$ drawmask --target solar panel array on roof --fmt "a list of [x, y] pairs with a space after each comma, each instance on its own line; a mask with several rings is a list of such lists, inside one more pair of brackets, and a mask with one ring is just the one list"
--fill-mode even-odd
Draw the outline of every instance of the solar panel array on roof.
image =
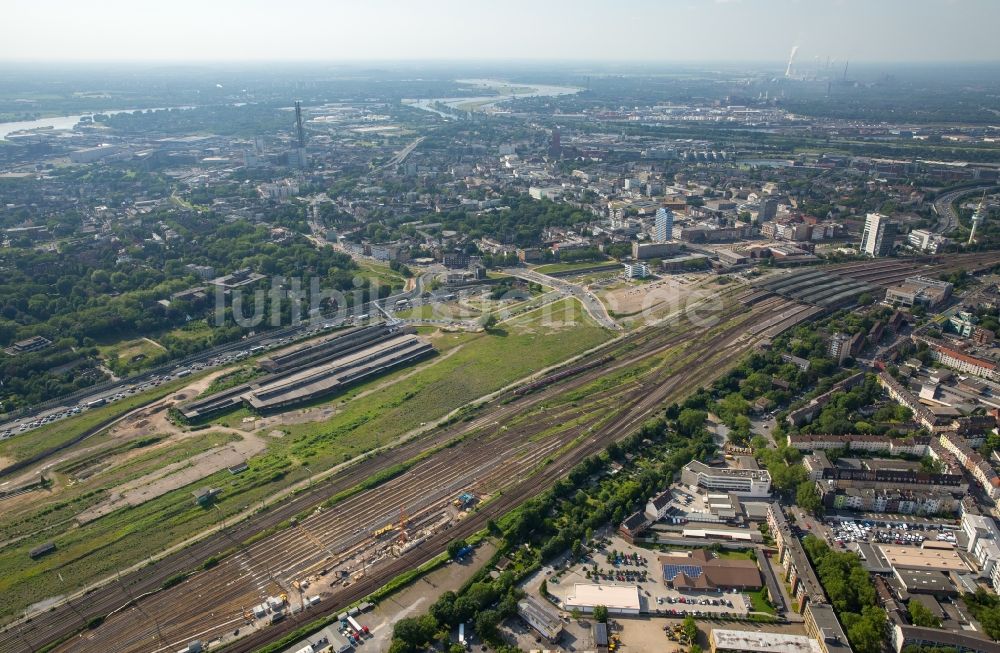
[[702, 566], [690, 565], [683, 565], [665, 564], [663, 567], [663, 573], [665, 581], [672, 581], [680, 572], [690, 577], [698, 577], [702, 575], [703, 571]]

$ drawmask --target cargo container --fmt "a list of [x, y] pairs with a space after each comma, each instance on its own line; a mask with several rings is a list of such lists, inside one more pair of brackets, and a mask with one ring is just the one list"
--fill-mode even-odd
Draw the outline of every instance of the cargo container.
[[354, 630], [358, 640], [360, 641], [364, 635], [368, 633], [368, 628], [365, 626], [361, 626], [354, 617], [349, 615], [347, 618], [347, 621], [351, 628]]

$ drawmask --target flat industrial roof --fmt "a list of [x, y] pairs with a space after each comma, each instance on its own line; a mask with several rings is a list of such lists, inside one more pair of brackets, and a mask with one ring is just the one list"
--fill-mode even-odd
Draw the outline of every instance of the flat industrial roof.
[[685, 537], [695, 537], [699, 538], [716, 537], [723, 537], [735, 540], [747, 541], [748, 542], [752, 541], [752, 536], [749, 532], [745, 532], [734, 529], [715, 529], [693, 528], [691, 529], [683, 529], [681, 534]]
[[926, 570], [898, 569], [895, 573], [908, 592], [915, 593], [919, 591], [924, 591], [934, 593], [957, 593], [957, 589], [946, 574], [938, 570]]
[[905, 569], [945, 570], [950, 571], [970, 571], [955, 549], [922, 548], [914, 546], [882, 544], [877, 546], [887, 561], [894, 567]]
[[780, 651], [784, 653], [821, 653], [821, 649], [817, 641], [804, 635], [793, 635], [778, 633], [736, 630], [713, 628], [711, 634], [715, 644], [715, 648], [721, 650], [748, 651]]
[[604, 605], [610, 609], [629, 610], [640, 610], [639, 588], [633, 585], [629, 586], [586, 584], [578, 584], [574, 585], [574, 591], [565, 601], [566, 605], [591, 606]]

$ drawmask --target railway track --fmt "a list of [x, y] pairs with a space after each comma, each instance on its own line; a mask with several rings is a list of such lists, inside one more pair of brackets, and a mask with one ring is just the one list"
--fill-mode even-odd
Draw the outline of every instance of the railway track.
[[[0, 651], [30, 651], [67, 636], [92, 619], [104, 616], [131, 602], [135, 598], [157, 591], [166, 580], [180, 573], [199, 568], [204, 561], [225, 551], [256, 534], [276, 526], [297, 514], [312, 509], [330, 497], [356, 485], [374, 474], [405, 462], [427, 449], [441, 446], [462, 432], [469, 432], [546, 401], [554, 390], [548, 387], [506, 404], [496, 401], [483, 406], [482, 414], [469, 422], [442, 429], [434, 436], [412, 440], [337, 473], [329, 481], [316, 485], [311, 492], [300, 494], [266, 511], [227, 527], [224, 533], [218, 533], [183, 550], [107, 584], [96, 590], [62, 603], [51, 610], [5, 628], [0, 634]], [[626, 352], [633, 357], [652, 355], [690, 336], [682, 332], [665, 334], [658, 330], [646, 330], [611, 342], [609, 347], [582, 358], [578, 363], [599, 358], [609, 351]], [[629, 361], [624, 360], [606, 368], [594, 369], [562, 382], [555, 388], [559, 392], [581, 386], [610, 371], [625, 366]]]
[[847, 263], [831, 265], [829, 269], [834, 273], [882, 286], [893, 285], [902, 281], [906, 278], [917, 274], [934, 275], [962, 270], [973, 271], [1000, 263], [1000, 252], [983, 252], [981, 253], [959, 254], [943, 256], [924, 256], [905, 259], [888, 259], [880, 261]]
[[[712, 378], [714, 373], [689, 371], [665, 379], [657, 378], [632, 391], [628, 398], [622, 398], [630, 406], [620, 416], [597, 430], [596, 434], [556, 460], [550, 467], [555, 470], [555, 477], [547, 478], [554, 473], [543, 468], [533, 479], [532, 488], [552, 482], [576, 462], [607, 445], [609, 437], [627, 432], [657, 408], [672, 394]], [[763, 300], [755, 310], [763, 314], [784, 310], [775, 317], [765, 320], [763, 329], [752, 329], [749, 339], [744, 332], [743, 337], [734, 338], [734, 331], [730, 330], [710, 341], [704, 348], [723, 358], [735, 357], [760, 332], [770, 335], [778, 333], [813, 316], [814, 312], [794, 303], [777, 300]], [[333, 596], [332, 608], [343, 605], [375, 589], [401, 571], [421, 562], [418, 558], [405, 563], [394, 561], [351, 591], [339, 592]], [[425, 545], [427, 552], [423, 557], [430, 558], [440, 547], [431, 545], [438, 539], [442, 547], [449, 539], [461, 536], [464, 531], [474, 532], [487, 517], [479, 513], [475, 518], [459, 524], [459, 529], [432, 537]], [[501, 514], [508, 503], [512, 507], [528, 496], [522, 489], [504, 492], [505, 499], [488, 505], [487, 514]], [[231, 649], [238, 651], [250, 650], [280, 634], [268, 629], [237, 642]], [[877, 271], [868, 276], [887, 277], [901, 275], [900, 279], [914, 274], [914, 266], [894, 265]], [[568, 431], [565, 441], [572, 442], [583, 434], [583, 426]], [[534, 457], [534, 463], [545, 457], [552, 449], [545, 448]], [[281, 628], [285, 632], [291, 630], [298, 622], [292, 622]], [[941, 268], [965, 265], [965, 261]], [[506, 470], [500, 470], [498, 474], [506, 476]], [[648, 385], [653, 385], [653, 391], [649, 393]], [[743, 331], [743, 324], [736, 331]]]
[[[400, 572], [436, 555], [448, 540], [479, 529], [488, 517], [501, 514], [543, 488], [581, 459], [602, 448], [644, 419], [664, 401], [714, 377], [727, 367], [722, 364], [695, 366], [657, 380], [654, 386], [629, 387], [627, 394], [599, 393], [620, 400], [620, 416], [586, 434], [586, 424], [575, 427], [531, 451], [517, 451], [548, 422], [520, 433], [520, 444], [480, 433], [474, 440], [490, 444], [486, 451], [463, 452], [460, 461], [475, 473], [443, 484], [440, 480], [457, 467], [456, 460], [411, 470], [373, 490], [381, 499], [363, 506], [376, 521], [388, 522], [401, 503], [418, 515], [433, 513], [436, 502], [452, 493], [456, 484], [475, 485], [504, 492], [468, 519], [434, 535], [400, 559], [373, 568], [362, 580], [342, 589], [320, 605], [329, 610], [366, 595]], [[31, 651], [70, 635], [89, 620], [119, 610], [137, 598], [154, 592], [172, 575], [200, 567], [203, 561], [301, 512], [313, 509], [327, 498], [356, 485], [376, 472], [406, 461], [425, 450], [503, 422], [643, 359], [693, 339], [690, 333], [666, 333], [652, 329], [628, 335], [574, 363], [579, 366], [615, 351], [615, 360], [519, 398], [488, 402], [473, 420], [440, 430], [435, 435], [406, 443], [346, 469], [311, 490], [178, 553], [82, 597], [0, 632], [0, 651]], [[337, 513], [344, 503], [304, 521], [301, 527], [286, 529], [225, 559], [217, 568], [196, 574], [178, 589], [155, 593], [138, 601], [138, 606], [113, 615], [103, 626], [72, 638], [61, 650], [94, 650], [101, 648], [150, 651], [186, 643], [192, 637], [208, 639], [238, 627], [241, 618], [216, 619], [222, 611], [245, 606], [248, 586], [258, 594], [278, 588], [282, 572], [300, 573], [327, 562], [326, 558], [348, 552], [368, 535], [339, 527]], [[735, 327], [701, 345], [701, 350], [734, 359], [764, 333], [775, 334], [808, 318], [805, 311], [787, 312], [795, 303], [778, 298], [764, 298], [751, 307], [731, 307], [727, 316], [746, 309], [748, 318]], [[268, 641], [295, 627], [296, 618], [241, 639], [234, 650], [252, 650], [253, 642]], [[178, 591], [203, 600], [208, 589], [216, 587], [211, 611], [185, 615], [187, 601], [176, 601]], [[945, 270], [975, 263], [996, 264], [997, 257], [985, 254], [931, 267]], [[501, 443], [519, 469], [494, 465]], [[318, 547], [313, 540], [300, 530], [317, 531], [327, 542]], [[230, 579], [215, 583], [214, 569], [226, 569]], [[767, 320], [769, 327], [750, 333], [746, 326]], [[879, 273], [913, 274], [912, 270], [877, 268]], [[517, 481], [505, 490], [500, 482], [504, 477]], [[534, 468], [529, 484], [522, 471]], [[851, 271], [877, 264], [852, 264]], [[419, 490], [414, 494], [399, 489], [404, 485]], [[273, 553], [288, 549], [292, 558]], [[556, 456], [550, 465], [540, 464], [550, 456]], [[168, 620], [172, 630], [164, 632]]]
[[[634, 392], [642, 395], [621, 416], [598, 429], [596, 433], [557, 461], [541, 470], [529, 488], [526, 483], [514, 491], [506, 492], [496, 501], [489, 504], [471, 518], [459, 523], [454, 529], [442, 533], [427, 541], [418, 555], [414, 555], [408, 562], [404, 560], [395, 561], [356, 586], [347, 588], [333, 597], [327, 609], [334, 613], [334, 608], [345, 605], [362, 598], [404, 571], [432, 558], [452, 539], [469, 535], [483, 527], [487, 520], [503, 514], [532, 496], [543, 487], [547, 487], [563, 476], [566, 471], [587, 457], [599, 452], [630, 428], [648, 418], [650, 412], [668, 402], [682, 398], [691, 388], [706, 384], [723, 372], [726, 366], [705, 365], [701, 367], [690, 366], [679, 374], [673, 374], [668, 382], [657, 385], [655, 378], [643, 386], [654, 385], [652, 393], [647, 386]], [[289, 623], [279, 624], [281, 633], [269, 629], [251, 634], [226, 648], [226, 652], [241, 653], [253, 651], [283, 634], [290, 632], [303, 623], [317, 617], [316, 613], [298, 616]], [[727, 359], [750, 347], [752, 343], [740, 339], [741, 328], [737, 327], [711, 339], [704, 347], [717, 352], [716, 358]]]
[[[286, 582], [328, 562], [329, 555], [292, 527], [184, 583], [183, 592], [213, 606], [214, 614], [192, 613], [189, 605], [175, 599], [174, 589], [146, 599], [145, 606], [117, 615], [97, 630], [72, 640], [67, 649], [86, 651], [111, 646], [117, 650], [163, 650], [196, 636], [209, 640], [239, 626], [243, 610], [261, 599], [264, 593], [279, 591], [273, 576], [282, 575]], [[473, 486], [479, 476], [505, 497], [524, 494], [517, 488], [526, 487], [533, 493], [538, 491], [538, 475], [553, 467], [565, 472], [568, 453], [559, 456], [549, 467], [541, 464], [548, 456], [587, 435], [587, 423], [528, 447], [532, 433], [512, 432], [477, 438], [460, 444], [447, 456], [425, 462], [405, 475], [304, 521], [301, 525], [332, 550], [347, 550], [368, 536], [352, 528], [359, 520], [378, 525], [392, 521], [395, 508], [403, 504], [410, 513], [434, 509], [464, 487]], [[660, 406], [666, 393], [672, 392], [694, 373], [654, 375], [649, 382], [631, 388], [618, 400], [631, 407], [585, 441], [600, 449], [607, 445], [609, 434], [618, 438]], [[725, 356], [732, 347], [745, 348], [743, 323], [731, 327], [707, 343], [714, 356]], [[562, 416], [557, 414], [535, 425], [535, 433], [561, 423]], [[520, 469], [539, 469], [537, 474], [523, 478], [514, 473]], [[688, 338], [675, 336], [667, 341], [678, 345]], [[462, 474], [448, 476], [447, 471], [461, 468]], [[213, 626], [204, 625], [203, 620], [216, 620]], [[346, 524], [341, 514], [352, 515]], [[338, 603], [339, 592], [332, 599]], [[708, 366], [712, 373], [719, 368]], [[220, 613], [229, 615], [219, 620]], [[272, 633], [277, 626], [266, 629]]]

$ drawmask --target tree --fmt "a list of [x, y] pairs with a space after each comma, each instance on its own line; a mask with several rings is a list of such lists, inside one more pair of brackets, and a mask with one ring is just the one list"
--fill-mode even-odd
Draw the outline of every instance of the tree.
[[450, 558], [456, 559], [458, 555], [458, 552], [466, 546], [466, 543], [464, 539], [458, 539], [450, 542], [447, 548], [447, 552]]
[[908, 604], [908, 609], [911, 621], [913, 625], [922, 627], [937, 628], [941, 627], [941, 620], [929, 610], [924, 604], [917, 600], [911, 599]]
[[786, 490], [797, 489], [799, 485], [806, 480], [806, 473], [803, 466], [798, 464], [791, 465], [781, 460], [765, 465], [772, 477], [772, 483], [773, 487], [779, 490]]
[[677, 419], [678, 429], [682, 435], [690, 436], [694, 435], [701, 430], [707, 419], [707, 413], [703, 411], [691, 409], [688, 408], [681, 411]]
[[580, 610], [579, 609], [574, 607], [571, 612], [571, 616], [574, 621], [578, 621], [582, 618], [582, 614]]
[[402, 642], [403, 646], [400, 651], [419, 651], [432, 640], [437, 630], [437, 621], [431, 614], [426, 614], [418, 618], [407, 618], [401, 619], [394, 624], [393, 635], [395, 640]]
[[798, 485], [796, 495], [796, 505], [812, 514], [816, 514], [822, 510], [822, 500], [813, 482], [809, 481], [804, 481]]
[[695, 619], [689, 615], [684, 618], [682, 627], [684, 635], [685, 635], [689, 642], [693, 643], [697, 641], [698, 629]]
[[493, 313], [486, 313], [480, 320], [480, 324], [485, 331], [491, 331], [496, 325], [498, 321], [496, 317]]
[[475, 631], [484, 639], [494, 639], [497, 634], [497, 627], [501, 620], [500, 613], [491, 609], [480, 612], [475, 618]]
[[598, 605], [594, 607], [593, 615], [596, 622], [603, 623], [607, 623], [608, 619], [608, 610], [606, 606], [602, 605]]
[[884, 611], [874, 606], [866, 606], [859, 617], [856, 613], [846, 613], [843, 618], [847, 631], [848, 638], [854, 650], [858, 653], [881, 653], [886, 627], [886, 615]]
[[457, 598], [455, 591], [447, 591], [432, 605], [429, 611], [439, 623], [453, 625], [458, 621], [455, 618], [455, 605]]
[[549, 596], [548, 595], [547, 581], [544, 578], [541, 582], [539, 589], [539, 594], [543, 597]]
[[737, 416], [746, 415], [749, 411], [749, 405], [746, 399], [740, 394], [735, 392], [729, 394], [718, 402], [718, 409], [721, 417], [728, 422], [734, 421]]

